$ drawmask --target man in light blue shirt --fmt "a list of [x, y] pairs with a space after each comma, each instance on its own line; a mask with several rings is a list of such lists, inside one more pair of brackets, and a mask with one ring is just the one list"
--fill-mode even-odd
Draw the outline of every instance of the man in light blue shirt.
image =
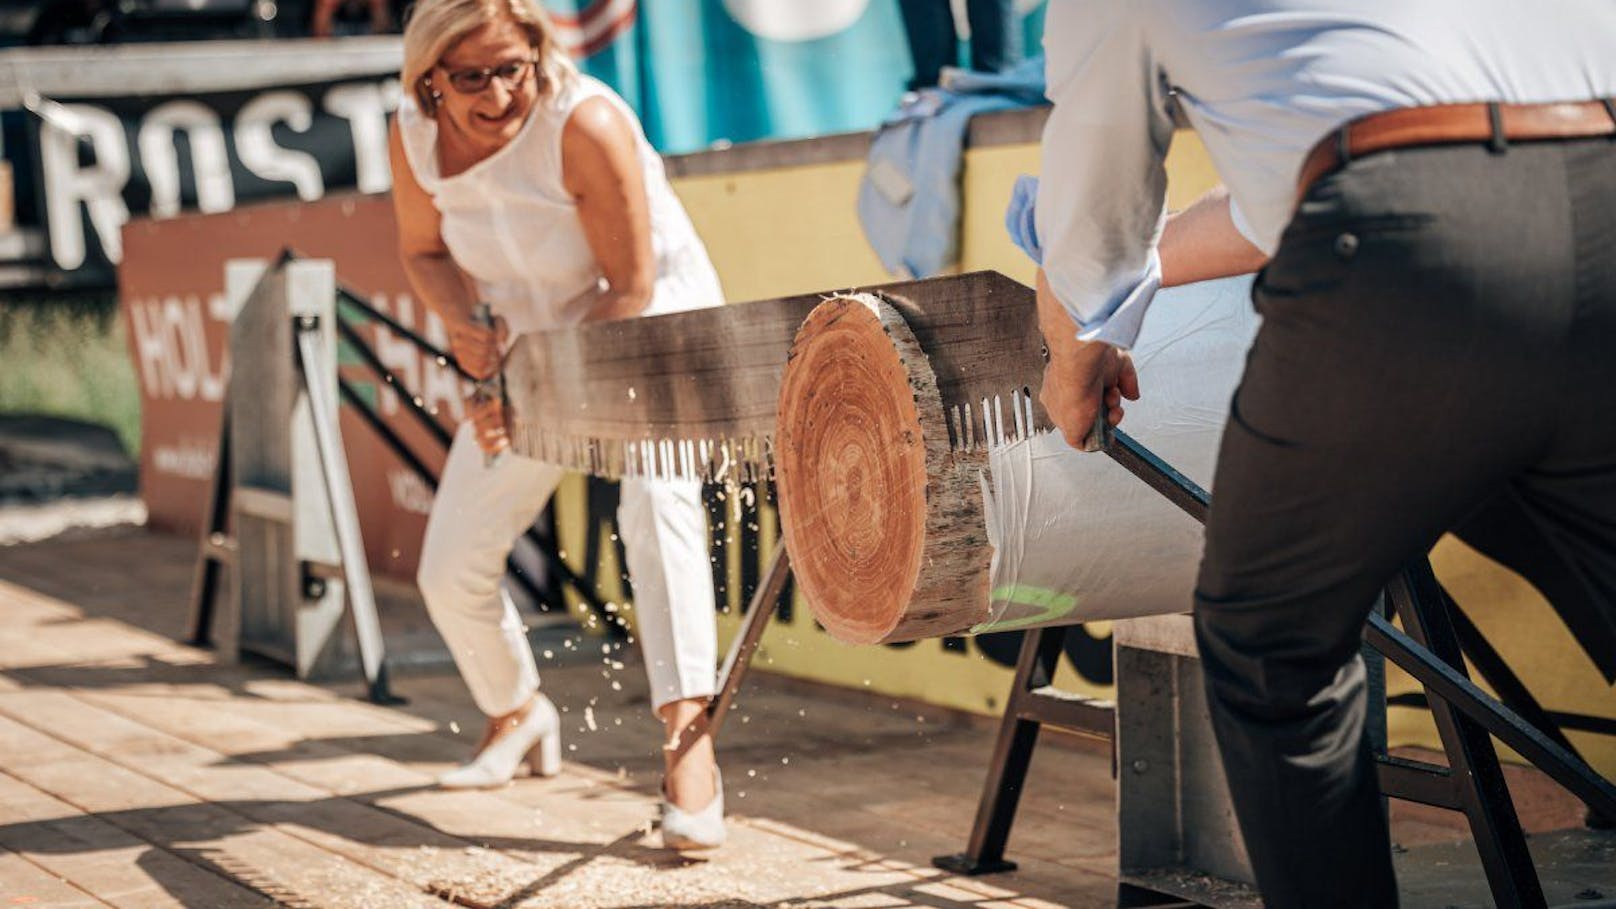
[[[1397, 897], [1372, 759], [1364, 739], [1365, 683], [1358, 648], [1367, 612], [1390, 577], [1477, 510], [1503, 500], [1562, 563], [1592, 610], [1560, 610], [1605, 678], [1616, 681], [1616, 255], [1616, 88], [1616, 2], [1497, 0], [1052, 0], [1046, 26], [1048, 95], [1056, 104], [1046, 127], [1034, 225], [1042, 254], [1038, 309], [1051, 354], [1041, 400], [1074, 445], [1106, 405], [1114, 423], [1140, 388], [1127, 354], [1157, 288], [1263, 268], [1252, 295], [1263, 320], [1225, 428], [1196, 599], [1196, 628], [1213, 719], [1244, 837], [1265, 900], [1272, 906], [1395, 906]], [[1200, 135], [1227, 187], [1167, 220], [1163, 162], [1173, 134], [1171, 97]]]

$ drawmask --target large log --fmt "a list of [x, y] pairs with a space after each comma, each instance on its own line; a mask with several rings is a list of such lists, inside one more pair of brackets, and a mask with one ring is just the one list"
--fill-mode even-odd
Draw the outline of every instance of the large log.
[[[875, 643], [1186, 611], [1202, 539], [1199, 525], [1107, 457], [1074, 452], [1057, 434], [1014, 432], [1032, 402], [1014, 395], [991, 406], [988, 447], [951, 445], [950, 420], [939, 399], [936, 372], [958, 367], [959, 349], [924, 350], [900, 309], [870, 295], [840, 295], [819, 304], [801, 324], [782, 378], [775, 455], [782, 528], [799, 588], [815, 617], [835, 638], [851, 643]], [[1202, 486], [1209, 486], [1223, 417], [1256, 323], [1239, 280], [1164, 293], [1135, 351], [1146, 399], [1128, 406], [1128, 428], [1139, 440]]]

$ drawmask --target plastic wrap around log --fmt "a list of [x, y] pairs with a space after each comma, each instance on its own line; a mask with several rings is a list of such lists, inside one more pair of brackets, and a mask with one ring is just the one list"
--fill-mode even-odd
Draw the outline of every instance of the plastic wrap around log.
[[[954, 452], [930, 376], [932, 359], [949, 353], [921, 350], [897, 310], [870, 296], [828, 299], [803, 322], [782, 382], [776, 460], [783, 529], [799, 587], [815, 617], [835, 638], [851, 643], [874, 643], [1181, 612], [1188, 610], [1203, 536], [1199, 525], [1107, 456], [1075, 452], [1054, 432], [976, 451]], [[1127, 405], [1124, 426], [1134, 438], [1196, 482], [1209, 489], [1224, 418], [1258, 322], [1249, 302], [1250, 279], [1240, 278], [1162, 291], [1134, 351], [1144, 397]]]

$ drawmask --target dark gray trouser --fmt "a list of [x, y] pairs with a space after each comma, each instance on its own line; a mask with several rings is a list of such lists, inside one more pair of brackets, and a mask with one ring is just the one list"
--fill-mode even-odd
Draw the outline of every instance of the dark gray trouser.
[[1510, 493], [1546, 544], [1603, 597], [1595, 621], [1616, 628], [1616, 141], [1598, 139], [1513, 145], [1500, 154], [1479, 145], [1397, 150], [1362, 158], [1313, 185], [1252, 294], [1263, 319], [1225, 427], [1196, 598], [1196, 628], [1213, 720], [1241, 828], [1266, 902], [1272, 907], [1393, 907], [1397, 897], [1374, 767], [1366, 744], [1364, 668], [1357, 654], [1368, 609], [1394, 572], [1495, 496]]

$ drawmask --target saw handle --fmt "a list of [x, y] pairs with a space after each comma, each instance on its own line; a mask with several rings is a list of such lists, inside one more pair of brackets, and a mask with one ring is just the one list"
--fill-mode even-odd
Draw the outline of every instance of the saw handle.
[[[1087, 453], [1103, 451], [1110, 447], [1114, 438], [1114, 429], [1109, 421], [1109, 409], [1105, 400], [1105, 392], [1102, 391], [1095, 420], [1088, 433], [1083, 439], [1080, 450]], [[1040, 346], [1040, 354], [1046, 368], [1050, 361], [1051, 355], [1046, 342]]]
[[[497, 400], [505, 404], [505, 386], [502, 366], [491, 375], [476, 382], [473, 388], [473, 399], [480, 402], [491, 400]], [[495, 327], [495, 323], [490, 304], [483, 300], [475, 305], [471, 314], [472, 322], [493, 331]], [[491, 454], [485, 451], [484, 458], [485, 467], [492, 467], [509, 451], [508, 443], [505, 448]]]
[[1114, 438], [1114, 428], [1109, 421], [1109, 409], [1106, 404], [1102, 393], [1099, 409], [1094, 423], [1089, 432], [1084, 438], [1081, 450], [1085, 452], [1096, 452], [1103, 451], [1110, 447]]

